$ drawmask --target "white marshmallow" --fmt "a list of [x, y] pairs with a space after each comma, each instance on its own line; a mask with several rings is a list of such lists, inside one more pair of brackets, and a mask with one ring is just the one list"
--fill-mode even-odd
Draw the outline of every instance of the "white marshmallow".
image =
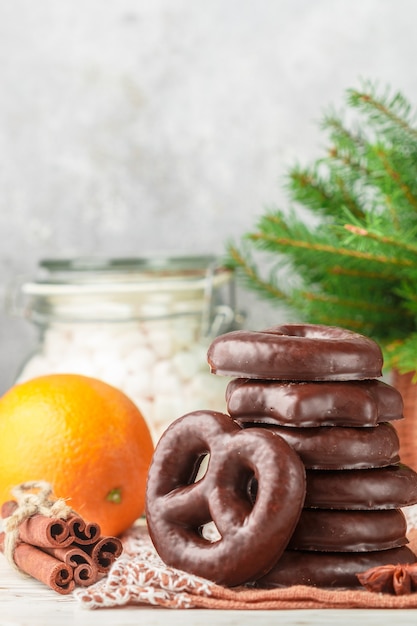
[[17, 383], [46, 373], [78, 373], [98, 378], [124, 391], [141, 410], [149, 426], [155, 443], [170, 423], [190, 411], [205, 409], [225, 411], [225, 401], [224, 396], [227, 380], [210, 374], [206, 359], [207, 347], [198, 341], [199, 325], [194, 317], [174, 319], [115, 324], [52, 324], [44, 333], [41, 351], [28, 360], [18, 378]]

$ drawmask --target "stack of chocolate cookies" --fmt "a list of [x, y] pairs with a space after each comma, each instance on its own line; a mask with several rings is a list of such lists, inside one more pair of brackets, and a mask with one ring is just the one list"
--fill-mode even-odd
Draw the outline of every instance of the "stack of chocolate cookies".
[[[403, 402], [398, 390], [380, 380], [382, 356], [372, 343], [350, 345], [344, 334], [331, 334], [337, 329], [307, 325], [292, 325], [271, 329], [263, 334], [238, 332], [216, 340], [209, 351], [209, 362], [213, 373], [235, 376], [227, 387], [226, 397], [228, 414], [244, 428], [259, 427], [271, 430], [289, 443], [297, 451], [306, 469], [306, 497], [299, 521], [284, 554], [274, 568], [256, 583], [260, 588], [301, 584], [329, 587], [350, 587], [358, 585], [357, 573], [379, 565], [415, 562], [415, 556], [407, 546], [407, 523], [401, 508], [417, 503], [417, 473], [400, 463], [399, 442], [393, 422], [403, 417]], [[280, 352], [279, 337], [290, 337], [289, 350]]]

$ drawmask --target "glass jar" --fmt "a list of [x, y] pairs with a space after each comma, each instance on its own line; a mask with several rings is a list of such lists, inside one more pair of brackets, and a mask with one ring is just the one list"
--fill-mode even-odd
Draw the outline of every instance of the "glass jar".
[[39, 328], [39, 344], [36, 352], [27, 359], [17, 376], [16, 383], [47, 373], [77, 373], [98, 378], [124, 391], [137, 405], [143, 414], [156, 441], [171, 422], [187, 412], [199, 409], [225, 410], [225, 388], [227, 381], [210, 373], [206, 357], [208, 345], [215, 336], [240, 326], [240, 317], [236, 310], [233, 272], [219, 264], [215, 257], [191, 257], [114, 259], [101, 261], [86, 259], [41, 261], [36, 278], [16, 285], [11, 299], [13, 312], [32, 321]]

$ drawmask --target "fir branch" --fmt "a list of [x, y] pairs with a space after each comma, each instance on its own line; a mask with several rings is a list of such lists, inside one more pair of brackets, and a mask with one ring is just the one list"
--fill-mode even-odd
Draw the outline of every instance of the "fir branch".
[[386, 265], [390, 265], [402, 267], [409, 267], [414, 265], [410, 260], [391, 257], [384, 255], [376, 255], [371, 253], [318, 243], [278, 237], [260, 232], [250, 234], [248, 237], [255, 242], [262, 242], [268, 244], [273, 244], [274, 246], [292, 248], [303, 248], [311, 251], [320, 252], [324, 252], [338, 257], [342, 256], [354, 258], [366, 261], [370, 261]]
[[385, 126], [385, 132], [389, 130], [386, 125], [388, 123], [402, 130], [404, 134], [410, 137], [413, 141], [417, 141], [417, 131], [412, 125], [413, 121], [410, 117], [410, 112], [411, 108], [409, 103], [400, 93], [396, 93], [392, 98], [388, 99], [389, 93], [387, 90], [385, 96], [378, 97], [374, 94], [375, 86], [368, 82], [368, 89], [361, 91], [350, 88], [347, 92], [347, 100], [350, 105], [364, 111], [374, 122]]
[[378, 155], [381, 160], [383, 166], [388, 175], [393, 181], [400, 188], [410, 205], [417, 209], [417, 197], [413, 193], [410, 188], [402, 179], [401, 174], [392, 167], [388, 159], [385, 151], [380, 148], [376, 151]]
[[372, 272], [364, 270], [360, 270], [350, 269], [337, 265], [330, 268], [329, 272], [334, 275], [344, 276], [357, 278], [372, 281], [376, 280], [380, 281], [395, 280], [399, 277], [395, 272], [390, 273], [386, 272]]
[[373, 233], [366, 229], [365, 228], [350, 224], [345, 224], [344, 227], [346, 230], [354, 234], [362, 237], [366, 237], [375, 241], [381, 244], [386, 244], [398, 248], [403, 251], [411, 252], [413, 254], [417, 256], [417, 246], [415, 245], [408, 244], [401, 240], [391, 237], [384, 236], [377, 233]]
[[325, 114], [322, 121], [321, 128], [327, 131], [329, 131], [331, 140], [336, 144], [342, 148], [347, 149], [350, 151], [355, 150], [361, 152], [365, 149], [366, 143], [365, 137], [357, 132], [355, 134], [349, 129], [346, 126], [342, 121], [341, 116], [332, 111]]
[[238, 269], [246, 282], [253, 289], [263, 292], [269, 296], [267, 297], [276, 298], [285, 301], [289, 304], [289, 299], [286, 294], [275, 285], [270, 282], [267, 282], [261, 279], [258, 273], [253, 266], [248, 260], [248, 256], [245, 258], [233, 244], [229, 244], [228, 249], [228, 257], [226, 261], [226, 265], [234, 269]]
[[365, 156], [368, 148], [367, 142], [363, 136], [359, 134], [355, 134], [347, 128], [339, 118], [333, 115], [326, 115], [322, 125], [323, 129], [330, 131], [330, 139], [333, 144], [329, 151], [329, 156], [331, 160], [339, 161], [350, 175], [354, 174], [358, 178], [370, 178], [370, 173]]
[[303, 297], [310, 300], [318, 301], [334, 306], [338, 306], [342, 308], [350, 308], [367, 312], [372, 311], [377, 311], [386, 314], [396, 314], [398, 311], [398, 307], [393, 307], [383, 306], [379, 304], [375, 304], [363, 300], [343, 298], [337, 295], [332, 295], [321, 293], [303, 292]]
[[[355, 159], [351, 153], [344, 149], [339, 147], [335, 143], [329, 150], [329, 158], [335, 161], [339, 161], [342, 166], [348, 171], [358, 177], [363, 176], [369, 178], [371, 174], [370, 170], [366, 167], [366, 163], [362, 156]], [[363, 214], [362, 210], [358, 213]]]
[[[227, 264], [244, 273], [252, 288], [262, 292], [263, 297], [284, 300], [288, 306], [293, 307], [297, 300], [303, 300], [305, 303], [310, 302], [316, 302], [324, 303], [331, 306], [334, 315], [335, 307], [343, 309], [350, 308], [356, 311], [362, 311], [367, 314], [372, 311], [376, 311], [385, 315], [392, 315], [398, 313], [398, 307], [390, 306], [383, 306], [374, 303], [361, 300], [357, 298], [353, 299], [325, 293], [301, 290], [298, 292], [294, 292], [291, 298], [275, 285], [262, 279], [259, 274], [235, 246], [230, 245], [228, 249], [229, 257]], [[355, 325], [360, 324], [357, 321]]]
[[414, 372], [413, 383], [417, 382], [416, 360], [417, 348], [417, 333], [413, 332], [407, 337], [400, 340], [395, 340], [387, 343], [384, 347], [384, 362], [391, 368], [395, 367], [402, 374]]
[[360, 205], [357, 199], [356, 199], [348, 188], [348, 186], [342, 177], [343, 176], [337, 176], [335, 179], [335, 183], [340, 192], [343, 206], [347, 207], [355, 216], [359, 217], [363, 216], [363, 210]]
[[313, 210], [321, 211], [328, 203], [332, 201], [332, 196], [328, 192], [324, 183], [320, 180], [315, 171], [301, 168], [296, 166], [290, 173], [287, 186], [292, 193], [296, 201], [307, 204]]
[[403, 304], [403, 309], [415, 316], [417, 315], [417, 295], [415, 289], [415, 281], [411, 282], [404, 282], [399, 286], [397, 287], [396, 292], [402, 300]]
[[[345, 183], [343, 176], [336, 176], [328, 160], [324, 159], [317, 163], [317, 168], [311, 169], [306, 168], [294, 167], [289, 174], [286, 186], [292, 196], [293, 200], [305, 205], [312, 211], [325, 216], [334, 214], [338, 207], [345, 206], [349, 208], [353, 214], [360, 218], [364, 216], [363, 210], [351, 187]], [[327, 181], [317, 170], [324, 167], [327, 167]], [[335, 182], [338, 189], [335, 191]]]

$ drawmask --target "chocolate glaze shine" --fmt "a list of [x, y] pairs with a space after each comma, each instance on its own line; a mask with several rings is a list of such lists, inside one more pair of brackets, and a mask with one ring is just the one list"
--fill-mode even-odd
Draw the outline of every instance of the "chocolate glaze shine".
[[[238, 377], [230, 382], [226, 394], [229, 415], [212, 411], [196, 411], [176, 420], [162, 436], [156, 448], [148, 475], [146, 511], [149, 534], [160, 557], [168, 565], [230, 587], [248, 583], [265, 588], [302, 584], [326, 587], [359, 587], [358, 573], [379, 565], [417, 562], [416, 556], [406, 547], [406, 518], [399, 508], [417, 502], [417, 474], [399, 463], [399, 439], [390, 421], [402, 418], [403, 401], [396, 389], [377, 380], [382, 374], [382, 351], [373, 340], [343, 328], [309, 324], [288, 324], [260, 331], [234, 331], [214, 339], [207, 353], [208, 363], [213, 374]], [[209, 541], [202, 531], [207, 524], [214, 523], [221, 538]], [[209, 455], [207, 472], [196, 480], [197, 469], [203, 456]]]
[[247, 417], [253, 421], [254, 416], [257, 421], [285, 426], [305, 427], [324, 426], [374, 426], [381, 422], [396, 420], [403, 418], [403, 399], [397, 389], [381, 381], [374, 380], [362, 381], [327, 382], [287, 382], [265, 381], [239, 378], [232, 380], [228, 385], [226, 391], [227, 409], [232, 417]]
[[[305, 469], [299, 457], [283, 439], [264, 429], [243, 430], [227, 415], [212, 411], [196, 411], [180, 418], [170, 425], [157, 444], [148, 475], [146, 502], [146, 511], [149, 534], [159, 555], [166, 564], [221, 584], [235, 586], [263, 575], [274, 565], [286, 547], [299, 518], [305, 495]], [[214, 522], [221, 537], [219, 541], [211, 542], [203, 537], [200, 529], [210, 522]], [[194, 482], [199, 459], [206, 453], [210, 454], [207, 472], [198, 481]], [[253, 477], [258, 483], [256, 502], [251, 501], [249, 490]]]
[[290, 324], [269, 328], [263, 331], [233, 331], [217, 337], [210, 345], [207, 356], [211, 372], [220, 375], [261, 379], [302, 381], [339, 380], [358, 380], [378, 378], [382, 375], [383, 356], [380, 348], [373, 340], [348, 330], [336, 327], [310, 324]]
[[[390, 423], [382, 423], [375, 427], [362, 428], [324, 427], [303, 428], [272, 426], [263, 426], [267, 429], [282, 437], [299, 455], [307, 469], [324, 469], [328, 470], [351, 469], [364, 469], [382, 467], [399, 463], [400, 459], [399, 450], [399, 439], [396, 431]], [[259, 427], [262, 424], [247, 422], [238, 417], [236, 421], [248, 429], [255, 426]]]
[[306, 497], [304, 506], [311, 508], [359, 510], [394, 509], [409, 506], [417, 503], [417, 474], [413, 469], [401, 464], [377, 469], [353, 470], [308, 470], [306, 475], [307, 479]]
[[372, 552], [361, 552], [357, 553], [351, 552], [342, 553], [295, 551], [285, 551], [278, 563], [263, 577], [254, 583], [257, 588], [269, 588], [285, 587], [293, 585], [304, 585], [329, 588], [352, 588], [361, 587], [357, 575], [371, 568], [391, 564], [411, 564], [416, 562], [417, 558], [407, 546], [397, 548]]
[[399, 510], [355, 511], [348, 511], [313, 509], [303, 509], [299, 521], [288, 545], [288, 549], [296, 550], [342, 552], [355, 552], [385, 550], [403, 546], [409, 542], [406, 537], [407, 525], [404, 514]]

